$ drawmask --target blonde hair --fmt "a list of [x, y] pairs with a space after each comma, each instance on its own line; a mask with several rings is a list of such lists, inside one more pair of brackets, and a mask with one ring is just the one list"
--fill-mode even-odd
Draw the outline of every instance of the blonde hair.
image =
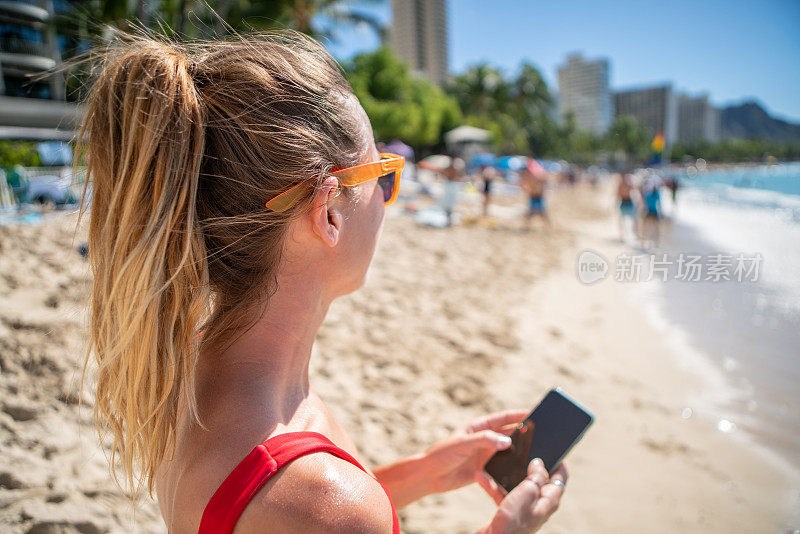
[[[100, 432], [112, 435], [110, 471], [119, 485], [116, 460], [120, 460], [127, 485], [136, 492], [145, 484], [152, 496], [155, 473], [162, 461], [173, 451], [178, 401], [182, 393], [192, 416], [199, 422], [193, 379], [200, 349], [216, 350], [256, 320], [274, 290], [287, 223], [310, 208], [310, 196], [285, 214], [265, 210], [265, 200], [313, 176], [319, 186], [332, 168], [360, 163], [369, 146], [369, 126], [337, 64], [318, 42], [296, 32], [261, 32], [215, 40], [182, 44], [146, 35], [126, 35], [90, 55], [94, 81], [86, 98], [86, 113], [77, 138], [78, 150], [85, 150], [91, 192], [89, 255], [94, 282], [90, 298], [90, 336], [86, 362], [97, 364], [95, 416]], [[81, 211], [88, 205], [85, 189]]]

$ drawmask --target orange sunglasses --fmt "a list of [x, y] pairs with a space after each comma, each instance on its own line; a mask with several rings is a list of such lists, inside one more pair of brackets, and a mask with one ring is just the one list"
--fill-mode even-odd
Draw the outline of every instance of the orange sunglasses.
[[[330, 174], [338, 179], [340, 186], [348, 187], [358, 185], [377, 178], [383, 193], [385, 205], [390, 205], [396, 200], [399, 190], [399, 185], [404, 164], [405, 158], [396, 154], [388, 153], [381, 153], [379, 161], [332, 171]], [[315, 179], [313, 178], [296, 185], [266, 202], [266, 208], [276, 212], [282, 212], [290, 208], [302, 199]]]

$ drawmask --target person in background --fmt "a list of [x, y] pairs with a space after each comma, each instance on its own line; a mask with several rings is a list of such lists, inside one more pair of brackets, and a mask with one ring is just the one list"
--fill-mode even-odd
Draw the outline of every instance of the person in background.
[[643, 181], [641, 189], [641, 194], [643, 202], [643, 216], [641, 242], [642, 248], [645, 248], [648, 243], [654, 247], [658, 247], [660, 242], [660, 228], [662, 213], [660, 189], [662, 182], [658, 176], [652, 174]]
[[575, 185], [577, 181], [577, 175], [576, 168], [572, 165], [568, 165], [566, 171], [566, 179], [567, 183], [571, 186]]
[[547, 227], [551, 225], [546, 209], [545, 200], [545, 190], [547, 183], [547, 173], [535, 160], [531, 159], [526, 167], [519, 172], [520, 178], [520, 186], [527, 196], [528, 200], [528, 208], [525, 214], [525, 228], [530, 229], [531, 222], [534, 217], [540, 217]]
[[679, 181], [677, 177], [673, 176], [665, 180], [665, 186], [670, 190], [671, 194], [672, 201], [673, 207], [677, 205], [677, 193], [680, 186]]
[[463, 159], [456, 156], [452, 156], [450, 166], [438, 173], [444, 178], [444, 189], [442, 197], [440, 201], [442, 209], [444, 210], [447, 218], [447, 227], [451, 226], [453, 221], [453, 214], [457, 206], [458, 196], [463, 179], [466, 165]]
[[402, 155], [377, 152], [370, 121], [338, 65], [320, 43], [298, 32], [277, 32], [182, 44], [134, 34], [93, 51], [100, 67], [88, 94], [77, 146], [87, 154], [87, 178], [93, 185], [90, 209], [82, 203], [90, 217], [88, 255], [93, 276], [86, 366], [95, 363], [95, 421], [109, 438], [113, 473], [121, 475], [132, 496], [141, 488], [155, 495], [168, 532], [175, 534], [326, 533], [399, 533], [397, 509], [430, 494], [452, 490], [477, 481], [498, 504], [498, 510], [478, 531], [485, 534], [529, 534], [538, 530], [557, 508], [568, 476], [563, 465], [550, 474], [537, 459], [528, 464], [528, 477], [506, 496], [482, 469], [490, 457], [512, 444], [504, 430], [523, 420], [527, 411], [516, 410], [481, 417], [417, 454], [372, 469], [363, 464], [363, 453], [308, 382], [312, 348], [333, 300], [362, 287], [383, 226], [386, 206], [396, 199], [404, 162]]
[[619, 233], [621, 242], [625, 242], [627, 222], [630, 222], [632, 233], [635, 237], [639, 237], [639, 229], [637, 213], [637, 205], [640, 201], [638, 197], [638, 192], [632, 181], [632, 175], [626, 171], [620, 174], [617, 190], [617, 199], [619, 203]]
[[481, 167], [481, 178], [483, 183], [483, 187], [482, 191], [483, 195], [483, 216], [488, 218], [488, 212], [491, 199], [493, 182], [499, 178], [499, 172], [494, 167], [487, 165]]

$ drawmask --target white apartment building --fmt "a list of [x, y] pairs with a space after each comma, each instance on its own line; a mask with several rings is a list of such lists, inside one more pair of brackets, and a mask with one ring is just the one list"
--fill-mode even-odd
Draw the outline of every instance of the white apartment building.
[[609, 85], [609, 63], [607, 59], [587, 60], [577, 53], [568, 57], [566, 64], [558, 69], [559, 114], [563, 120], [569, 112], [574, 114], [577, 127], [582, 130], [592, 131], [597, 134], [604, 134], [612, 124], [614, 114], [612, 94]]

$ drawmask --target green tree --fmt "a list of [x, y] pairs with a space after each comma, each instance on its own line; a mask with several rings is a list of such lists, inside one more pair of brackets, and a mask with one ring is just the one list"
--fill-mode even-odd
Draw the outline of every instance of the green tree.
[[456, 98], [462, 111], [466, 114], [472, 116], [490, 116], [505, 112], [511, 102], [511, 88], [501, 72], [487, 64], [483, 63], [470, 67], [464, 74], [452, 78], [447, 87], [447, 91]]
[[526, 125], [528, 146], [532, 156], [537, 157], [563, 157], [558, 155], [567, 144], [565, 141], [568, 137], [569, 133], [567, 128], [559, 124], [547, 114], [542, 114], [538, 118], [531, 121]]
[[[227, 0], [230, 6], [226, 17], [237, 31], [250, 29], [263, 30], [275, 28], [291, 28], [321, 40], [337, 40], [336, 31], [342, 28], [352, 28], [358, 25], [365, 25], [370, 28], [383, 40], [387, 30], [378, 19], [356, 8], [354, 0]], [[369, 0], [373, 3], [379, 4], [384, 0]]]
[[406, 64], [397, 58], [389, 48], [384, 46], [375, 51], [357, 56], [346, 67], [347, 75], [355, 93], [370, 118], [376, 138], [386, 140], [399, 139], [416, 148], [431, 147], [440, 143], [443, 132], [461, 124], [462, 118], [458, 103], [429, 81], [412, 75]]
[[553, 98], [539, 70], [529, 63], [523, 63], [517, 76], [511, 84], [511, 100], [517, 109], [523, 112], [527, 118], [538, 118], [548, 112], [553, 103]]
[[515, 77], [507, 79], [502, 72], [486, 63], [471, 66], [463, 75], [453, 77], [446, 90], [457, 99], [468, 124], [487, 129], [493, 133], [494, 149], [501, 154], [532, 154], [543, 155], [557, 144], [558, 129], [549, 115], [553, 100], [546, 83], [538, 70], [531, 64], [523, 63]]
[[605, 145], [609, 150], [618, 151], [623, 151], [631, 161], [636, 162], [643, 163], [649, 155], [652, 135], [649, 128], [639, 123], [637, 119], [631, 115], [621, 115], [616, 117], [612, 126], [606, 134]]
[[672, 150], [672, 157], [674, 161], [692, 162], [698, 158], [702, 158], [710, 162], [727, 162], [731, 163], [744, 162], [759, 162], [774, 158], [778, 160], [800, 160], [800, 144], [773, 143], [765, 140], [743, 139], [726, 139], [714, 142], [698, 141], [677, 144]]
[[[135, 2], [124, 0], [75, 0], [73, 4], [75, 11], [71, 17], [77, 25], [88, 20], [95, 34], [108, 33], [108, 27], [130, 32], [137, 25], [168, 34], [176, 39], [207, 38], [226, 35], [231, 27], [238, 32], [267, 30], [278, 28], [292, 28], [319, 39], [335, 39], [336, 28], [368, 25], [383, 39], [386, 30], [379, 20], [355, 7], [355, 0], [142, 0]], [[378, 4], [384, 0], [370, 0]]]
[[[231, 30], [242, 33], [282, 28], [293, 28], [319, 39], [336, 41], [336, 30], [362, 25], [370, 27], [383, 39], [387, 30], [378, 19], [357, 9], [355, 0], [144, 0], [133, 2], [126, 0], [73, 0], [71, 12], [57, 15], [52, 21], [58, 34], [66, 38], [64, 60], [84, 51], [87, 45], [109, 41], [117, 31], [138, 33], [142, 27], [156, 34], [164, 34], [177, 41], [226, 35]], [[68, 100], [81, 99], [86, 85], [88, 65], [81, 63], [72, 69], [66, 81]], [[378, 3], [386, 0], [370, 0]]]
[[527, 147], [523, 153], [541, 157], [551, 155], [561, 143], [558, 126], [550, 116], [553, 105], [553, 98], [539, 70], [529, 63], [523, 63], [516, 77], [511, 83], [511, 105], [509, 111], [513, 116], [517, 117], [526, 134]]
[[10, 140], [0, 140], [0, 167], [11, 168], [16, 165], [29, 166], [37, 166], [41, 165], [40, 159], [35, 142]]

